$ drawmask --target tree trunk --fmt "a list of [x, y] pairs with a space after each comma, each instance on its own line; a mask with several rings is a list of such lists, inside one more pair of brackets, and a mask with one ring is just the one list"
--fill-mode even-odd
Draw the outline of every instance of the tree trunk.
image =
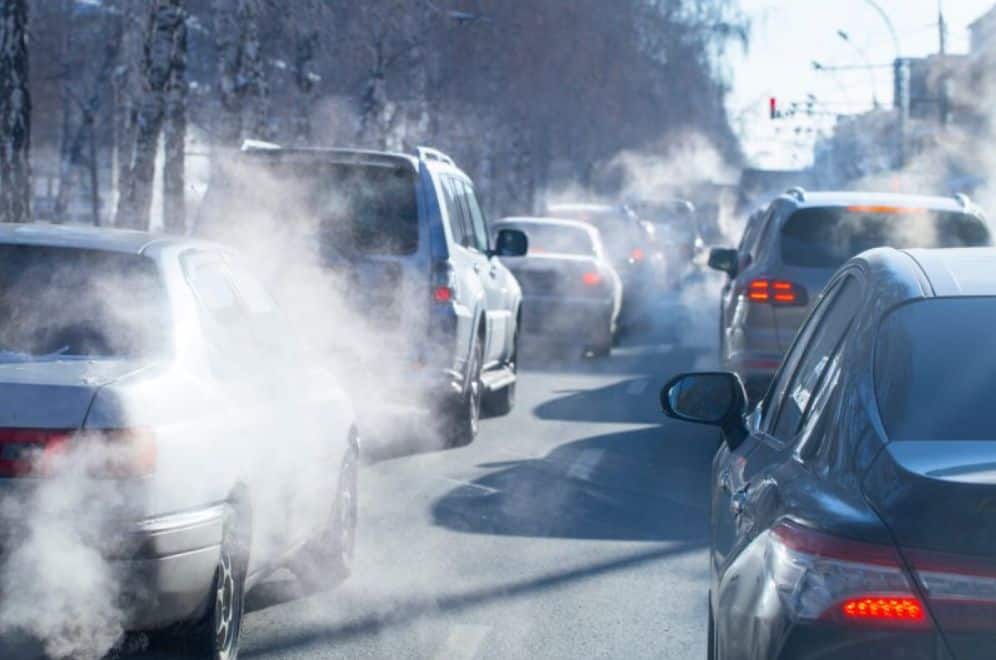
[[3, 0], [0, 4], [0, 218], [7, 222], [29, 222], [32, 218], [31, 210], [33, 194], [30, 161], [31, 117], [31, 100], [29, 88], [28, 31], [28, 13], [27, 0]]
[[120, 45], [118, 64], [114, 73], [115, 109], [115, 144], [116, 190], [119, 198], [128, 189], [131, 170], [131, 159], [135, 142], [137, 124], [138, 102], [142, 89], [142, 75], [141, 66], [147, 21], [143, 18], [148, 15], [147, 0], [118, 0], [118, 10], [121, 16]]
[[292, 23], [291, 31], [294, 35], [295, 44], [294, 55], [294, 79], [298, 100], [292, 121], [294, 142], [301, 145], [308, 145], [311, 141], [313, 133], [311, 117], [314, 89], [318, 77], [310, 68], [315, 60], [317, 47], [321, 36], [328, 40], [329, 36], [325, 34], [320, 36], [318, 27], [328, 25], [332, 23], [321, 23], [321, 14], [317, 0], [307, 0], [300, 11], [289, 16]]
[[239, 0], [238, 18], [241, 29], [241, 60], [240, 74], [245, 83], [245, 115], [243, 119], [243, 137], [266, 140], [272, 136], [269, 121], [270, 107], [269, 88], [267, 81], [259, 31], [259, 0]]
[[239, 79], [240, 55], [240, 30], [233, 4], [236, 0], [213, 0], [214, 29], [219, 97], [221, 108], [216, 129], [218, 143], [227, 147], [236, 147], [240, 143], [242, 132], [242, 93]]
[[[62, 93], [62, 117], [60, 139], [58, 183], [52, 218], [54, 222], [65, 222], [74, 173], [73, 144], [83, 127], [73, 130], [74, 103], [72, 99], [71, 76], [66, 72]], [[60, 57], [64, 66], [72, 60], [72, 40], [74, 25], [73, 0], [65, 0], [62, 8], [65, 18], [64, 32]]]
[[144, 63], [143, 99], [138, 111], [136, 137], [130, 160], [128, 186], [121, 193], [118, 204], [116, 224], [133, 228], [148, 229], [156, 157], [159, 139], [165, 116], [166, 92], [182, 41], [186, 13], [183, 7], [184, 0], [155, 0], [150, 17], [150, 25], [146, 41]]
[[187, 56], [187, 28], [184, 14], [176, 29], [170, 72], [165, 92], [164, 159], [163, 178], [163, 211], [164, 231], [181, 235], [186, 232], [185, 184], [185, 155], [187, 120], [187, 82], [186, 78]]

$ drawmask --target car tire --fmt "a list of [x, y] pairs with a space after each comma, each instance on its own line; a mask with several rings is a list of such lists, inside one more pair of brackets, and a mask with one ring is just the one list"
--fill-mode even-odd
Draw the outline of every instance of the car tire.
[[449, 406], [449, 410], [442, 414], [444, 428], [443, 431], [446, 447], [459, 447], [471, 444], [479, 431], [479, 425], [482, 407], [482, 394], [481, 369], [483, 358], [483, 349], [482, 342], [475, 341], [470, 354], [465, 391]]
[[305, 546], [291, 564], [291, 570], [307, 589], [320, 591], [332, 588], [350, 576], [355, 552], [357, 521], [358, 479], [360, 457], [357, 444], [353, 441], [339, 469], [338, 487], [334, 504], [328, 520], [319, 534]]
[[206, 612], [201, 619], [188, 629], [180, 640], [185, 651], [190, 657], [214, 660], [236, 660], [239, 652], [239, 640], [245, 609], [245, 582], [248, 565], [249, 543], [239, 527], [242, 522], [238, 520], [234, 510], [229, 510], [226, 517], [218, 564], [213, 581]]
[[608, 357], [611, 353], [613, 345], [613, 334], [610, 326], [603, 331], [598, 333], [593, 341], [589, 346], [588, 351], [592, 357], [600, 358]]
[[[488, 416], [495, 417], [508, 415], [514, 409], [517, 381], [497, 391], [486, 393], [482, 400], [482, 406]], [[517, 376], [518, 352], [518, 331], [513, 338], [513, 350], [508, 366], [513, 375]]]

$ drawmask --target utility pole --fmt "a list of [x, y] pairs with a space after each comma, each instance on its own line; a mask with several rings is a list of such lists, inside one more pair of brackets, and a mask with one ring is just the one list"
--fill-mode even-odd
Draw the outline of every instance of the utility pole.
[[947, 27], [943, 12], [943, 0], [938, 0], [938, 18], [939, 40], [939, 55], [946, 55]]

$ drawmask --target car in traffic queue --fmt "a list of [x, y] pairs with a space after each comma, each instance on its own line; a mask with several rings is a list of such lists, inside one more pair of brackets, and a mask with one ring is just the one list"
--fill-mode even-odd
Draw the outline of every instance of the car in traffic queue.
[[705, 242], [700, 228], [695, 206], [689, 201], [681, 199], [665, 199], [652, 202], [635, 202], [630, 205], [638, 215], [642, 222], [649, 223], [652, 242], [652, 249], [650, 261], [655, 271], [658, 285], [661, 290], [670, 291], [679, 287], [683, 278], [696, 263], [698, 258], [705, 250]]
[[565, 203], [548, 204], [543, 215], [547, 217], [579, 221], [592, 225], [599, 231], [608, 257], [619, 275], [623, 285], [623, 308], [621, 312], [620, 322], [623, 327], [634, 326], [644, 322], [655, 292], [655, 272], [650, 260], [654, 254], [653, 228], [638, 218], [631, 208], [623, 204]]
[[[279, 567], [290, 567], [311, 584], [329, 584], [349, 574], [355, 539], [359, 442], [352, 406], [339, 383], [298, 344], [280, 309], [238, 253], [213, 243], [132, 231], [37, 224], [0, 225], [0, 509], [3, 513], [5, 570], [16, 570], [23, 552], [36, 553], [41, 538], [59, 538], [65, 552], [97, 552], [109, 563], [123, 602], [125, 629], [147, 631], [177, 628], [185, 649], [197, 656], [228, 660], [237, 654], [246, 591]], [[69, 492], [83, 498], [53, 520], [52, 500], [63, 502]], [[23, 575], [19, 579], [45, 581], [47, 575]], [[78, 549], [65, 539], [83, 538]]]
[[522, 290], [499, 258], [526, 254], [526, 237], [513, 229], [496, 233], [493, 243], [471, 179], [446, 154], [421, 146], [415, 155], [350, 149], [288, 148], [268, 143], [248, 142], [208, 190], [197, 234], [226, 238], [234, 233], [264, 236], [275, 228], [296, 227], [308, 233], [326, 269], [348, 283], [342, 292], [356, 317], [371, 321], [370, 334], [377, 337], [375, 366], [353, 368], [353, 373], [374, 372], [388, 368], [406, 375], [393, 392], [379, 375], [373, 386], [383, 398], [428, 409], [442, 420], [443, 441], [448, 447], [470, 444], [478, 433], [482, 408], [494, 415], [506, 414], [514, 407]]
[[774, 200], [767, 208], [750, 216], [740, 244], [736, 249], [712, 248], [708, 265], [729, 275], [721, 294], [719, 353], [722, 367], [739, 373], [753, 402], [763, 396], [784, 354], [819, 293], [837, 268], [856, 254], [875, 247], [926, 248], [987, 246], [993, 243], [981, 210], [965, 196], [937, 197], [858, 192], [809, 192], [795, 187]]
[[996, 437], [988, 409], [996, 382], [994, 320], [996, 316], [996, 249], [903, 250], [878, 248], [851, 260], [834, 276], [795, 339], [766, 397], [750, 412], [741, 379], [731, 371], [678, 376], [662, 390], [662, 405], [668, 416], [720, 427], [724, 440], [713, 461], [712, 481], [709, 616], [709, 658], [722, 660], [772, 658], [980, 659], [993, 657], [996, 646], [996, 523], [992, 513], [996, 494]]
[[621, 281], [607, 256], [598, 230], [588, 224], [575, 221], [530, 217], [503, 218], [491, 226], [495, 235], [510, 228], [526, 234], [529, 247], [526, 255], [519, 257], [507, 257], [502, 260], [516, 278], [523, 292], [524, 332], [571, 351], [599, 356], [609, 355], [616, 335], [623, 294]]

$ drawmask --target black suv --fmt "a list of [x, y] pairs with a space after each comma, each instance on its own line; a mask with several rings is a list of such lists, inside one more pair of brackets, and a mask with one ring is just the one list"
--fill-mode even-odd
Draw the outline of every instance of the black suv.
[[[447, 445], [469, 444], [476, 435], [482, 406], [493, 415], [509, 413], [514, 402], [521, 291], [518, 283], [497, 257], [525, 255], [529, 243], [522, 231], [499, 231], [492, 246], [486, 221], [470, 179], [445, 153], [421, 147], [416, 155], [344, 149], [297, 149], [262, 143], [247, 143], [213, 180], [199, 218], [197, 232], [226, 239], [251, 217], [268, 216], [263, 226], [283, 228], [290, 224], [304, 224], [314, 237], [323, 263], [338, 280], [345, 300], [372, 331], [356, 344], [373, 344], [376, 360], [371, 369], [357, 370], [357, 377], [370, 373], [389, 385], [375, 389], [379, 400], [419, 404], [440, 415]], [[376, 370], [386, 364], [403, 375], [392, 392], [387, 392], [392, 377]]]

